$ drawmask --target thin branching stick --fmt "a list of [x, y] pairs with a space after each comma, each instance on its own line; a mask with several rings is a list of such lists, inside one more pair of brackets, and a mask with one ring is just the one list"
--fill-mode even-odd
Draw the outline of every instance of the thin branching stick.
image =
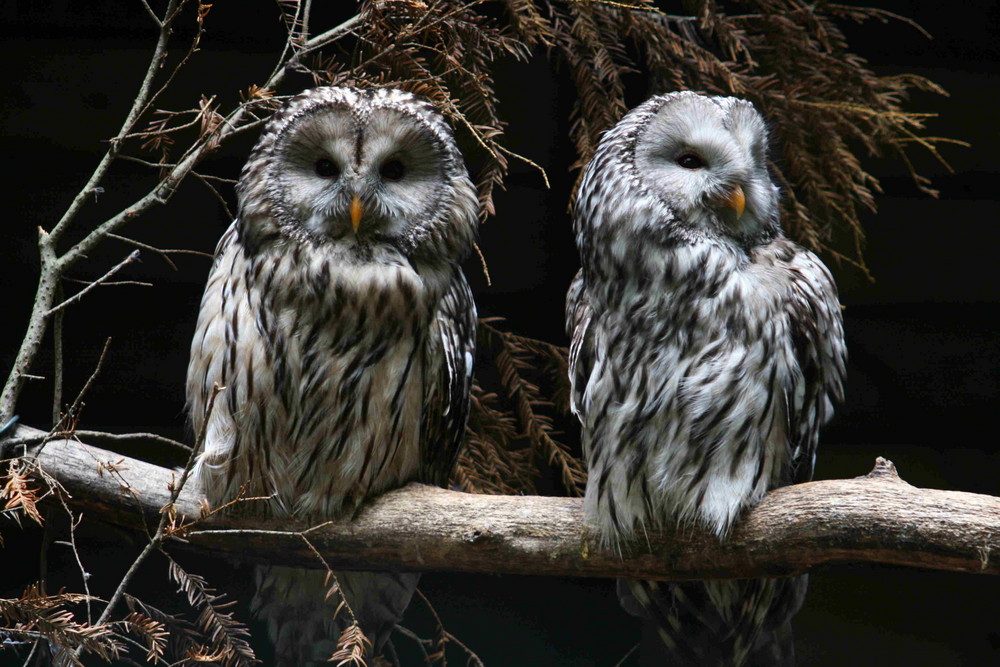
[[67, 256], [58, 257], [56, 247], [59, 239], [78, 214], [90, 196], [99, 191], [99, 187], [121, 147], [121, 139], [130, 132], [148, 102], [154, 80], [165, 57], [173, 22], [185, 0], [169, 0], [162, 20], [157, 19], [159, 32], [152, 56], [137, 94], [116, 137], [111, 140], [107, 151], [84, 186], [75, 197], [50, 233], [39, 227], [39, 245], [41, 268], [34, 304], [25, 335], [10, 373], [0, 396], [0, 422], [4, 422], [13, 416], [16, 402], [26, 373], [38, 351], [45, 333], [46, 325], [63, 271], [68, 267]]
[[79, 550], [78, 550], [75, 537], [76, 529], [83, 520], [84, 516], [82, 513], [75, 515], [65, 502], [65, 497], [61, 497], [63, 508], [69, 520], [69, 541], [56, 540], [52, 543], [70, 547], [75, 559], [81, 576], [82, 584], [86, 598], [86, 615], [88, 624], [92, 624], [92, 607], [91, 602], [92, 598], [89, 587], [89, 580], [90, 576], [83, 564]]
[[139, 260], [140, 255], [138, 250], [134, 250], [123, 260], [118, 264], [113, 267], [102, 276], [96, 280], [91, 282], [83, 289], [79, 292], [68, 298], [52, 308], [46, 313], [46, 317], [52, 316], [81, 299], [90, 291], [100, 285], [105, 283], [115, 274], [127, 265]]
[[[166, 535], [168, 526], [176, 519], [174, 504], [186, 485], [200, 449], [203, 445], [208, 421], [207, 417], [205, 422], [190, 453], [186, 465], [178, 479], [171, 472], [171, 480], [167, 486], [170, 494], [167, 503], [160, 508], [159, 513], [160, 517], [154, 534], [150, 537], [143, 549], [133, 562], [115, 590], [98, 620], [96, 625], [101, 625], [109, 621], [117, 605], [122, 599], [126, 589], [148, 556], [154, 552], [159, 550]], [[211, 415], [217, 396], [225, 388], [215, 385], [206, 410], [206, 417]], [[81, 652], [78, 648], [76, 656]], [[123, 466], [117, 466], [120, 470]]]
[[[120, 155], [121, 145], [160, 91], [153, 92], [154, 80], [166, 55], [166, 50], [173, 24], [187, 0], [170, 0], [159, 25], [159, 34], [149, 66], [135, 99], [118, 134], [110, 142], [110, 146], [89, 179], [51, 231], [39, 228], [39, 248], [41, 267], [35, 298], [25, 335], [0, 396], [0, 423], [5, 423], [13, 416], [16, 403], [28, 371], [40, 348], [49, 319], [62, 308], [53, 308], [58, 286], [65, 272], [94, 249], [107, 236], [115, 233], [154, 205], [166, 203], [180, 184], [193, 170], [195, 166], [223, 140], [257, 125], [259, 120], [245, 122], [246, 115], [259, 100], [246, 99], [216, 126], [214, 130], [199, 137], [177, 163], [173, 165], [152, 189], [123, 210], [98, 225], [64, 253], [58, 254], [57, 243], [90, 197], [97, 191], [112, 162]], [[349, 32], [361, 19], [356, 16], [304, 42], [302, 48], [285, 61], [279, 62], [266, 82], [256, 90], [273, 90], [283, 81], [288, 71], [305, 55], [329, 45]], [[199, 4], [199, 31], [195, 39], [200, 39], [202, 21], [207, 14], [206, 6]]]

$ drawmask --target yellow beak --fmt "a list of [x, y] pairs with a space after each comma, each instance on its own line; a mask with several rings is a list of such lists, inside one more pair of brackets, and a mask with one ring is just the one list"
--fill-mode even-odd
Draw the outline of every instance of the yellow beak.
[[363, 214], [363, 207], [359, 196], [355, 195], [350, 205], [350, 212], [351, 220], [354, 232], [357, 234]]
[[719, 201], [721, 203], [735, 211], [737, 219], [741, 217], [745, 209], [746, 200], [744, 191], [740, 185], [736, 184], [728, 194]]

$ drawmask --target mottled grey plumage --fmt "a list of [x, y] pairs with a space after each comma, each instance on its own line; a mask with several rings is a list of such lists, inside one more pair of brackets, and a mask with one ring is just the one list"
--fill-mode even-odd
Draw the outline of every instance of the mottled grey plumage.
[[[635, 109], [605, 135], [584, 174], [573, 219], [582, 266], [568, 293], [567, 325], [571, 335], [572, 407], [582, 422], [589, 477], [585, 500], [585, 515], [607, 542], [622, 548], [648, 527], [699, 523], [724, 538], [742, 511], [758, 502], [769, 489], [811, 478], [820, 426], [831, 418], [834, 402], [841, 399], [846, 355], [836, 286], [817, 256], [784, 237], [779, 224], [778, 191], [766, 169], [767, 132], [763, 120], [750, 103], [734, 98], [712, 98], [685, 92], [654, 97]], [[621, 582], [623, 606], [650, 621], [674, 665], [782, 664], [792, 659], [787, 622], [802, 602], [806, 579], [681, 583]]]
[[[214, 507], [234, 498], [244, 488], [248, 496], [271, 496], [271, 501], [238, 504], [230, 511], [313, 520], [351, 516], [366, 499], [414, 480], [444, 485], [455, 461], [467, 420], [475, 335], [475, 307], [459, 263], [472, 246], [477, 226], [477, 198], [449, 127], [429, 103], [403, 91], [383, 89], [316, 88], [292, 98], [268, 123], [237, 184], [240, 214], [220, 242], [201, 306], [188, 372], [188, 406], [195, 433], [201, 430], [214, 383], [225, 387], [207, 421], [205, 448], [194, 474]], [[345, 617], [333, 618], [338, 600], [325, 601], [324, 572], [274, 567], [259, 570], [255, 608], [268, 623], [281, 665], [323, 664], [333, 652]], [[402, 614], [417, 583], [416, 574], [340, 573], [338, 579], [364, 630], [378, 650]]]

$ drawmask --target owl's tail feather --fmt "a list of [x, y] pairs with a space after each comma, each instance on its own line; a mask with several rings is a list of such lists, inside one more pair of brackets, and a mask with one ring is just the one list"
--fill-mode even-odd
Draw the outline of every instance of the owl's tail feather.
[[[275, 648], [275, 664], [280, 667], [327, 666], [343, 631], [350, 623], [348, 612], [344, 609], [334, 618], [341, 598], [336, 594], [327, 595], [333, 582], [326, 582], [325, 571], [276, 566], [257, 568], [257, 589], [252, 606], [257, 616], [266, 622], [270, 638]], [[337, 580], [365, 635], [373, 643], [366, 657], [381, 655], [384, 644], [404, 613], [419, 580], [418, 573], [357, 572], [336, 572]]]
[[784, 667], [794, 665], [794, 649], [790, 621], [803, 603], [807, 586], [807, 576], [785, 579], [759, 579], [678, 583], [626, 580], [618, 580], [619, 597], [624, 610], [644, 620], [644, 633], [640, 653], [640, 664], [694, 667]]

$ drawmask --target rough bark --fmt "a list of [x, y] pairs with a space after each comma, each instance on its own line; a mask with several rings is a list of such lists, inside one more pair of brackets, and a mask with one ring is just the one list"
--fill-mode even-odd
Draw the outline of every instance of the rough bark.
[[[880, 458], [871, 474], [854, 479], [821, 481], [778, 489], [747, 514], [724, 543], [699, 528], [645, 534], [622, 555], [600, 545], [583, 525], [581, 499], [545, 497], [472, 495], [414, 484], [384, 495], [363, 509], [353, 522], [332, 522], [316, 528], [283, 521], [266, 522], [214, 517], [199, 521], [175, 540], [175, 544], [222, 556], [323, 568], [314, 547], [329, 565], [343, 569], [434, 570], [546, 575], [681, 579], [791, 575], [824, 563], [867, 562], [1000, 575], [1000, 559], [992, 557], [1000, 547], [1000, 498], [977, 494], [915, 488], [900, 479], [891, 463]], [[177, 475], [166, 469], [73, 441], [57, 440], [28, 447], [46, 472], [58, 480], [70, 495], [69, 504], [89, 517], [139, 531], [155, 524], [169, 497], [168, 485]], [[183, 490], [175, 506], [178, 514], [198, 519], [200, 510], [194, 488]], [[21, 426], [15, 437], [41, 436], [41, 432]]]

